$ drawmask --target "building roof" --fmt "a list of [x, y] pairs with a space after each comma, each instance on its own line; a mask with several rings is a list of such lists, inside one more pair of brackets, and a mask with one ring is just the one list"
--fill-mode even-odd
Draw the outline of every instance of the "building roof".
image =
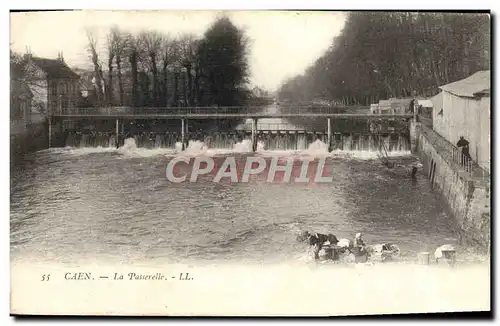
[[378, 105], [381, 106], [389, 106], [391, 105], [391, 101], [389, 100], [380, 100]]
[[442, 90], [453, 94], [457, 96], [464, 97], [474, 97], [478, 94], [490, 89], [490, 70], [485, 70], [483, 71], [479, 71], [475, 73], [467, 78], [439, 87]]
[[50, 59], [35, 57], [31, 57], [31, 61], [41, 69], [47, 74], [49, 78], [71, 78], [78, 79], [79, 75], [77, 74], [64, 63], [63, 61], [59, 60]]

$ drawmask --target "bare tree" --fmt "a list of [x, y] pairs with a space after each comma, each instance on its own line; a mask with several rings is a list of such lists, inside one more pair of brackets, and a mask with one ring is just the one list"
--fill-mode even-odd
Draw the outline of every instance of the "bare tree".
[[[47, 89], [47, 82], [44, 74], [40, 74], [38, 70], [34, 66], [30, 64], [29, 60], [21, 55], [10, 50], [10, 80], [11, 88], [10, 86], [11, 97], [11, 110], [13, 107], [12, 103], [15, 102], [18, 90], [27, 87], [33, 93], [34, 97], [32, 101], [32, 106], [38, 109], [41, 114], [46, 114], [46, 106], [42, 99], [44, 96]], [[27, 57], [32, 54], [27, 53]]]
[[103, 77], [102, 66], [99, 60], [99, 57], [97, 51], [97, 42], [93, 34], [90, 30], [87, 30], [88, 45], [87, 48], [94, 66], [95, 80], [96, 86], [97, 104], [100, 105], [104, 97], [103, 83], [104, 79]]
[[163, 80], [161, 90], [161, 103], [168, 107], [168, 99], [169, 95], [168, 90], [168, 78], [169, 74], [168, 70], [170, 65], [178, 58], [178, 42], [169, 35], [165, 35], [162, 40], [161, 55], [161, 60], [162, 74]]
[[111, 31], [107, 36], [106, 39], [106, 45], [108, 56], [108, 60], [107, 62], [108, 66], [107, 95], [107, 99], [108, 105], [112, 106], [113, 104], [113, 62], [115, 55], [115, 50], [116, 36], [118, 36]]
[[[120, 105], [124, 105], [124, 92], [122, 72], [122, 59], [125, 55], [133, 39], [131, 35], [120, 30], [117, 26], [113, 26], [110, 31], [108, 35], [108, 52], [113, 53], [115, 60], [117, 71], [118, 82], [119, 90], [119, 101]], [[110, 82], [111, 84], [111, 77]], [[109, 66], [112, 67], [112, 65]]]
[[131, 102], [132, 106], [139, 106], [139, 87], [138, 78], [140, 55], [140, 43], [138, 38], [132, 35], [128, 35], [128, 40], [125, 47], [125, 52], [127, 55], [131, 70], [132, 86]]
[[195, 35], [191, 34], [185, 34], [180, 37], [179, 41], [180, 53], [180, 65], [186, 69], [187, 81], [187, 87], [183, 87], [184, 93], [184, 101], [186, 106], [193, 105], [195, 96], [193, 86], [193, 67], [195, 62], [196, 54], [197, 43], [198, 41]]
[[148, 59], [146, 63], [149, 67], [149, 69], [152, 73], [153, 77], [152, 93], [153, 101], [153, 106], [158, 106], [159, 102], [159, 98], [158, 67], [157, 65], [159, 60], [160, 53], [162, 46], [163, 36], [159, 33], [155, 31], [149, 32], [144, 32], [140, 34], [140, 40]]

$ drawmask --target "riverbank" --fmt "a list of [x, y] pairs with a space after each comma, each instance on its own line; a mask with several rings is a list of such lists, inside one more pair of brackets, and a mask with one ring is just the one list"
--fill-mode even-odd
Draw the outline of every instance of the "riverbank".
[[432, 187], [443, 195], [449, 210], [453, 216], [456, 223], [457, 231], [461, 243], [478, 246], [485, 251], [489, 250], [491, 234], [491, 217], [490, 180], [483, 178], [474, 178], [460, 167], [452, 162], [450, 155], [441, 144], [440, 135], [425, 126], [418, 124], [415, 129], [417, 142], [417, 151], [423, 164], [425, 173]]
[[44, 149], [48, 148], [48, 126], [43, 119], [36, 119], [33, 123], [26, 125], [24, 121], [16, 122], [11, 122], [10, 131], [10, 161], [11, 167], [17, 166], [24, 163], [24, 161], [26, 154], [35, 152]]

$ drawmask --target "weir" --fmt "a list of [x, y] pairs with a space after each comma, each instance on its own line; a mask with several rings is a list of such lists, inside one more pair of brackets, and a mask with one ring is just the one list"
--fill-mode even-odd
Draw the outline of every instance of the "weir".
[[[400, 133], [390, 133], [377, 135], [345, 133], [333, 133], [329, 138], [328, 133], [297, 131], [260, 131], [254, 130], [250, 131], [214, 132], [210, 133], [190, 132], [184, 130], [180, 132], [166, 132], [162, 133], [148, 132], [142, 132], [132, 136], [123, 138], [133, 138], [137, 147], [151, 149], [157, 148], [174, 149], [180, 144], [181, 149], [185, 150], [190, 141], [200, 141], [209, 149], [233, 149], [243, 142], [249, 143], [249, 150], [256, 152], [259, 148], [267, 150], [280, 150], [289, 151], [306, 150], [310, 145], [318, 140], [324, 143], [328, 152], [335, 151], [378, 151], [383, 145], [391, 152], [403, 152], [412, 150], [408, 134]], [[66, 133], [66, 137], [64, 141], [64, 146], [81, 148], [86, 147], [119, 147], [115, 133], [97, 132], [90, 132], [86, 133], [71, 131]]]
[[[169, 110], [162, 108], [92, 108], [62, 109], [54, 113], [49, 121], [49, 146], [102, 147], [120, 147], [126, 138], [134, 138], [138, 147], [151, 148], [176, 148], [178, 142], [182, 151], [187, 148], [189, 141], [200, 141], [210, 148], [230, 149], [244, 140], [250, 143], [250, 149], [254, 152], [260, 147], [270, 150], [304, 150], [314, 141], [319, 140], [326, 144], [326, 151], [345, 150], [376, 151], [385, 146], [390, 151], [405, 151], [410, 149], [410, 122], [412, 115], [383, 115], [335, 113], [337, 108], [319, 108], [303, 107], [281, 108], [272, 112], [263, 111], [263, 108], [176, 108]], [[325, 117], [321, 130], [293, 130], [271, 127], [267, 130], [258, 129], [258, 118], [285, 117], [318, 118]], [[245, 116], [252, 122], [247, 130], [194, 130], [190, 130], [187, 119], [240, 119]], [[347, 121], [348, 131], [338, 130], [340, 121]], [[135, 129], [129, 126], [139, 121], [143, 121], [141, 128]], [[405, 127], [397, 131], [393, 126], [399, 124]], [[348, 122], [360, 122], [357, 129]], [[359, 129], [359, 125], [364, 126], [365, 132]], [[113, 128], [108, 122], [114, 121]], [[384, 123], [386, 128], [381, 128]]]

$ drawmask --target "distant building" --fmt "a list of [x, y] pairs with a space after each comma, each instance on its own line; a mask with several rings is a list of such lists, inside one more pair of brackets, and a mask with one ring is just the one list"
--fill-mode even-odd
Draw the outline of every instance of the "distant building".
[[489, 170], [490, 161], [490, 71], [479, 71], [467, 78], [439, 87], [443, 91], [431, 99], [434, 105], [433, 114], [433, 129], [454, 145], [455, 145], [462, 135], [469, 141], [469, 149], [471, 157], [481, 166]]
[[58, 59], [49, 59], [32, 56], [31, 54], [25, 54], [24, 59], [27, 65], [26, 72], [30, 81], [28, 84], [34, 96], [33, 101], [39, 106], [41, 111], [48, 111], [63, 108], [70, 108], [76, 106], [80, 96], [79, 93], [79, 75], [67, 66], [61, 54]]
[[380, 100], [378, 104], [370, 104], [370, 112], [373, 114], [408, 114], [410, 111], [410, 104], [413, 98], [391, 98], [387, 100]]
[[389, 100], [380, 100], [378, 104], [376, 114], [394, 114], [391, 104], [391, 101]]

